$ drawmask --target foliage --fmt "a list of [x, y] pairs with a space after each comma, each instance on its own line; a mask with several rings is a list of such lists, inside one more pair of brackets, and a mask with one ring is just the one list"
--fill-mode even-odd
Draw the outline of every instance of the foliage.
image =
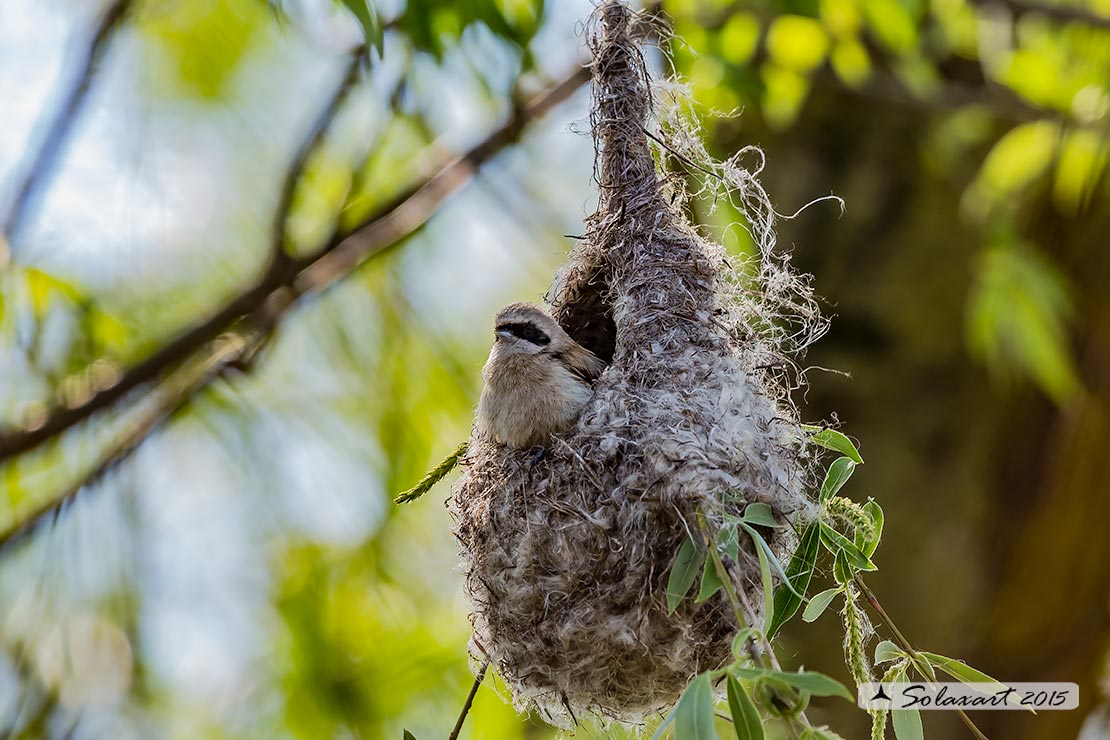
[[[1105, 4], [889, 0], [664, 0], [675, 25], [674, 68], [689, 79], [699, 114], [744, 109], [739, 122], [721, 115], [712, 142], [726, 157], [745, 143], [768, 144], [768, 171], [785, 172], [782, 202], [828, 190], [831, 171], [856, 188], [843, 221], [788, 221], [801, 261], [829, 252], [816, 284], [837, 306], [828, 365], [863, 356], [855, 394], [814, 384], [815, 417], [839, 407], [884, 454], [869, 453], [868, 481], [891, 515], [880, 576], [897, 573], [888, 597], [907, 615], [937, 574], [914, 557], [939, 549], [990, 565], [927, 595], [939, 607], [927, 643], [953, 631], [970, 588], [992, 602], [977, 617], [990, 637], [966, 637], [974, 659], [1085, 676], [1092, 696], [1101, 656], [1067, 642], [1105, 602], [1105, 552], [1090, 549], [1105, 520], [1105, 423], [1104, 308], [1110, 41]], [[251, 368], [228, 371], [103, 481], [87, 487], [40, 530], [0, 554], [0, 734], [22, 737], [184, 736], [197, 737], [443, 736], [466, 695], [466, 607], [457, 601], [453, 549], [442, 508], [429, 499], [394, 517], [387, 500], [447, 453], [468, 427], [490, 314], [508, 299], [536, 297], [579, 222], [589, 183], [588, 147], [563, 144], [560, 124], [534, 131], [432, 223], [379, 263], [288, 317]], [[0, 407], [4, 427], [35, 428], [49, 407], [72, 405], [109, 383], [255, 278], [265, 258], [277, 185], [346, 44], [364, 41], [371, 49], [359, 86], [299, 182], [289, 232], [292, 254], [310, 251], [335, 220], [350, 224], [407, 188], [431, 161], [497, 125], [515, 93], [576, 62], [574, 46], [556, 43], [591, 6], [536, 2], [163, 0], [137, 3], [88, 88], [92, 98], [22, 234], [0, 236]], [[739, 631], [732, 670], [706, 680], [741, 738], [775, 730], [825, 684], [816, 672], [775, 672], [753, 662], [750, 648], [779, 635], [815, 666], [831, 617], [816, 623], [834, 604], [853, 619], [868, 599], [855, 581], [876, 566], [884, 509], [841, 496], [863, 459], [840, 432], [815, 428], [812, 440], [840, 455], [824, 487], [821, 521], [802, 530], [797, 554], [783, 565], [760, 544], [758, 508], [694, 551], [671, 596], [705, 601], [726, 586], [712, 556], [731, 558], [742, 543], [760, 557], [769, 621]], [[84, 43], [88, 15], [61, 3], [6, 2], [2, 77], [10, 105], [0, 149], [6, 201], [73, 60], [63, 39]], [[45, 496], [79, 481], [126, 418], [117, 405], [53, 442], [0, 466], [0, 521], [6, 529]], [[472, 737], [535, 737], [545, 732], [482, 689], [466, 732]], [[945, 656], [880, 642], [874, 662], [894, 674], [983, 676]], [[999, 380], [1026, 379], [1072, 416], [1059, 417], [1023, 392], [996, 397], [939, 337], [956, 339]], [[726, 202], [693, 215], [722, 230], [737, 216]], [[682, 704], [686, 722], [705, 730], [705, 691]], [[869, 151], [885, 172], [910, 171], [916, 187], [905, 190], [867, 164]], [[895, 714], [892, 725], [902, 739], [920, 731], [912, 714]], [[94, 675], [126, 676], [94, 696], [87, 691]], [[1042, 549], [991, 546], [1048, 537]], [[802, 738], [836, 738], [829, 728], [804, 727]], [[733, 249], [751, 248], [742, 229], [729, 229]], [[1030, 579], [1046, 590], [1037, 604], [1027, 598]], [[1046, 722], [1043, 737], [1075, 736]], [[853, 251], [832, 246], [848, 232]]]
[[[813, 728], [803, 712], [812, 697], [837, 696], [851, 702], [854, 697], [841, 683], [823, 674], [810, 671], [786, 672], [770, 668], [763, 650], [772, 635], [795, 614], [801, 602], [808, 602], [802, 618], [809, 623], [819, 618], [838, 595], [844, 599], [845, 659], [858, 685], [872, 680], [864, 652], [870, 632], [857, 601], [859, 589], [866, 589], [861, 574], [878, 569], [869, 559], [879, 545], [884, 519], [880, 506], [871, 499], [864, 508], [836, 495], [862, 457], [847, 437], [835, 431], [816, 428], [810, 439], [819, 446], [845, 453], [830, 464], [819, 493], [822, 510], [818, 521], [809, 524], [785, 574], [781, 570], [777, 588], [766, 564], [775, 557], [757, 546], [764, 569], [763, 589], [767, 611], [765, 626], [744, 623], [744, 612], [737, 603], [737, 614], [741, 624], [736, 660], [723, 670], [702, 673], [691, 682], [669, 718], [656, 734], [660, 738], [672, 724], [675, 738], [718, 738], [712, 724], [717, 711], [711, 686], [723, 674], [726, 678], [728, 711], [738, 740], [764, 737], [763, 724], [779, 722], [790, 726], [792, 734], [827, 731]], [[934, 667], [964, 682], [1001, 683], [961, 661], [884, 641], [875, 648], [875, 664], [898, 662], [888, 681], [907, 681], [915, 668], [923, 680], [935, 680]], [[676, 556], [668, 584], [668, 606], [673, 610], [687, 592], [699, 567], [717, 567], [719, 584], [729, 579], [722, 558], [736, 558], [735, 545], [718, 534], [708, 559], [691, 538], [684, 542]], [[804, 584], [798, 576], [816, 571], [819, 551], [806, 542], [820, 542], [832, 565], [836, 585], [807, 599], [808, 574]], [[921, 740], [924, 734], [918, 710], [890, 711], [897, 740]], [[887, 712], [875, 711], [872, 739], [884, 738]], [[738, 524], [754, 539], [759, 535], [748, 527], [762, 516], [747, 513]], [[759, 522], [760, 526], [779, 526], [773, 519]], [[890, 622], [887, 626], [902, 640], [901, 632]]]
[[[1023, 231], [1030, 218], [1025, 212], [1047, 189], [1060, 213], [1075, 215], [1107, 184], [1110, 120], [1110, 85], [1104, 71], [1110, 51], [1110, 19], [1093, 3], [1070, 8], [1013, 2], [999, 15], [974, 2], [897, 2], [893, 0], [824, 0], [748, 8], [727, 0], [700, 2], [685, 0], [666, 4], [676, 21], [678, 68], [689, 75], [697, 100], [718, 111], [753, 109], [774, 129], [793, 126], [816, 87], [841, 85], [863, 98], [892, 97], [914, 100], [937, 110], [954, 109], [937, 127], [947, 127], [944, 146], [972, 154], [984, 150], [978, 172], [965, 186], [964, 209], [967, 220], [983, 231], [987, 246], [1001, 233], [1024, 246], [1000, 249], [989, 245], [975, 265], [977, 282], [968, 296], [967, 326], [970, 348], [998, 375], [1019, 374], [1028, 377], [1061, 405], [1074, 401], [1081, 388], [1068, 338], [1069, 294], [1044, 244], [1036, 245]], [[983, 40], [1011, 33], [1014, 43], [988, 43]], [[985, 129], [976, 122], [985, 112], [996, 124]]]

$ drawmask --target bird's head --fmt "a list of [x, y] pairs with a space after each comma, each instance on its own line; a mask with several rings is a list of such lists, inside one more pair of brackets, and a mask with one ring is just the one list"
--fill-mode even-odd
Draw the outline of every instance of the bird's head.
[[519, 302], [508, 305], [498, 313], [495, 322], [494, 350], [500, 354], [522, 354], [533, 355], [558, 351], [572, 341], [563, 329], [545, 312], [533, 304]]

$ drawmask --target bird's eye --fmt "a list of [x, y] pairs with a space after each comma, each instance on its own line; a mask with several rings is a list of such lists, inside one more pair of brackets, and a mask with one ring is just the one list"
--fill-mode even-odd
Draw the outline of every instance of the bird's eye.
[[530, 322], [514, 322], [498, 325], [497, 331], [508, 331], [516, 337], [536, 345], [544, 346], [550, 343], [551, 339], [547, 334]]

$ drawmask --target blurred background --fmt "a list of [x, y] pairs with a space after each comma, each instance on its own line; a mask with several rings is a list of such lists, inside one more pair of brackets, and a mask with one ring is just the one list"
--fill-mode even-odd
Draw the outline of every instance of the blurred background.
[[[595, 203], [582, 32], [588, 0], [134, 0], [2, 0], [0, 16], [0, 738], [383, 738], [447, 736], [472, 681], [465, 655], [468, 619], [442, 485], [404, 509], [390, 503], [468, 433], [495, 310], [511, 300], [538, 300]], [[781, 213], [833, 192], [847, 205], [819, 204], [779, 224], [779, 240], [824, 298], [833, 328], [805, 357], [810, 387], [798, 400], [808, 421], [839, 421], [866, 458], [846, 493], [886, 508], [886, 533], [871, 583], [908, 636], [922, 648], [959, 657], [1005, 681], [1076, 681], [1082, 689], [1079, 712], [980, 712], [975, 720], [995, 740], [1110, 739], [1110, 176], [1110, 4], [1105, 0], [663, 0], [659, 12], [673, 24], [672, 65], [687, 80], [712, 153], [721, 159], [752, 143], [767, 151], [763, 182]], [[380, 224], [394, 201], [476, 144], [447, 196], [370, 235], [364, 266], [340, 270], [332, 288], [310, 281], [299, 302], [254, 300], [365, 223]], [[849, 681], [835, 616], [785, 628], [779, 658]], [[467, 738], [553, 738], [538, 718], [518, 718], [489, 678], [462, 733]], [[728, 203], [694, 202], [691, 215], [737, 254], [751, 247]], [[868, 717], [843, 701], [824, 700], [809, 715], [850, 739], [867, 735]], [[926, 738], [969, 736], [947, 712], [925, 715]], [[580, 737], [626, 737], [626, 731], [584, 726]], [[222, 331], [253, 338], [243, 350]]]

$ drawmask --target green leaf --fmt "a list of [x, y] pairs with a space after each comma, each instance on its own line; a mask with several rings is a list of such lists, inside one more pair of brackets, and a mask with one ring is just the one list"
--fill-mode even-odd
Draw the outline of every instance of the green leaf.
[[695, 603], [701, 603], [713, 596], [722, 588], [723, 584], [713, 562], [707, 559], [705, 566], [702, 572], [702, 577], [699, 589], [695, 599]]
[[720, 56], [726, 61], [732, 64], [742, 64], [748, 61], [758, 48], [761, 37], [761, 29], [759, 20], [752, 13], [740, 12], [731, 12], [728, 19], [721, 29], [718, 35]]
[[844, 553], [838, 551], [835, 555], [833, 568], [834, 578], [837, 583], [843, 585], [851, 583], [853, 576], [853, 571]]
[[851, 541], [826, 523], [820, 522], [822, 541], [830, 551], [835, 553], [843, 552], [848, 563], [853, 567], [860, 570], [869, 571], [877, 570], [877, 568], [865, 554]]
[[822, 429], [810, 436], [810, 441], [820, 446], [841, 453], [859, 465], [864, 463], [857, 449], [848, 437], [838, 431], [830, 429]]
[[[923, 651], [918, 651], [918, 655], [935, 668], [964, 683], [983, 683], [994, 684], [999, 691], [1003, 690], [1008, 687], [996, 679], [976, 669], [961, 661], [934, 653]], [[1010, 697], [1010, 703], [1018, 703], [1017, 698]], [[1037, 714], [1034, 709], [1030, 708], [1031, 713]]]
[[764, 626], [765, 632], [773, 617], [774, 584], [770, 564], [768, 560], [768, 552], [765, 552], [765, 548], [757, 545], [756, 550], [759, 558], [764, 605]]
[[815, 696], [833, 696], [842, 698], [850, 702], [855, 702], [855, 696], [840, 682], [822, 673], [810, 671], [801, 671], [796, 673], [780, 672], [772, 672], [771, 677], [784, 682], [795, 688]]
[[787, 576], [781, 564], [768, 544], [759, 532], [745, 522], [741, 520], [738, 525], [747, 533], [750, 535], [757, 545], [757, 553], [760, 549], [766, 554], [770, 564], [782, 580], [784, 586], [794, 593], [799, 598], [805, 598], [802, 594], [797, 592]]
[[[891, 709], [891, 719], [897, 740], [923, 740], [923, 729], [919, 710], [914, 709]], [[906, 672], [902, 669], [895, 678], [895, 682], [905, 681]]]
[[672, 614], [692, 586], [705, 560], [706, 552], [688, 537], [680, 547], [673, 562], [668, 580], [666, 592], [668, 612]]
[[659, 726], [653, 734], [650, 740], [661, 740], [663, 737], [667, 729], [674, 721], [677, 712], [672, 711]]
[[340, 0], [345, 7], [355, 16], [363, 30], [364, 39], [368, 47], [376, 50], [378, 54], [382, 54], [384, 38], [384, 29], [375, 7], [367, 0]]
[[843, 486], [852, 475], [856, 463], [848, 457], [839, 457], [830, 466], [821, 485], [819, 497], [819, 501], [823, 502], [833, 497]]
[[755, 631], [750, 627], [744, 627], [735, 634], [732, 641], [732, 654], [739, 660], [746, 660], [749, 656], [745, 648], [745, 644], [753, 635]]
[[739, 538], [739, 529], [734, 526], [728, 526], [718, 531], [717, 536], [717, 546], [718, 552], [729, 557], [734, 562], [738, 561]]
[[683, 740], [719, 740], [714, 725], [713, 693], [709, 673], [702, 673], [692, 680], [680, 698], [674, 710], [675, 738]]
[[891, 710], [891, 717], [895, 735], [898, 740], [923, 740], [923, 729], [920, 714], [916, 708], [900, 710]]
[[808, 671], [788, 672], [763, 669], [753, 669], [738, 667], [730, 667], [728, 672], [740, 678], [750, 680], [774, 680], [798, 690], [803, 691], [815, 696], [836, 696], [855, 703], [855, 697], [842, 683], [824, 674], [818, 672]]
[[1083, 392], [1083, 383], [1077, 368], [1070, 334], [1075, 308], [1066, 276], [1051, 259], [1036, 249], [1026, 245], [1003, 243], [985, 250], [976, 265], [976, 278], [968, 294], [966, 317], [966, 331], [969, 350], [992, 371], [1002, 377], [1016, 373], [1028, 376], [1059, 405], [1071, 402]]
[[403, 735], [403, 740], [416, 740], [415, 736], [409, 731], [405, 728]]
[[841, 588], [837, 587], [828, 589], [819, 593], [812, 598], [803, 613], [802, 620], [808, 623], [812, 622], [819, 618], [827, 608], [835, 596], [841, 592]]
[[772, 509], [767, 503], [757, 502], [748, 505], [745, 510], [743, 518], [749, 524], [774, 528], [779, 528], [783, 526], [774, 516]]
[[993, 197], [1002, 198], [1024, 187], [1042, 174], [1052, 162], [1060, 129], [1058, 122], [1046, 120], [1018, 124], [999, 139], [984, 161], [979, 176], [979, 186], [986, 188]]
[[877, 502], [870, 500], [863, 506], [864, 510], [872, 519], [874, 526], [874, 533], [873, 537], [864, 541], [861, 549], [866, 556], [871, 557], [880, 543], [885, 519], [884, 512]]
[[1058, 211], [1068, 216], [1073, 217], [1079, 214], [1081, 208], [1099, 182], [1108, 155], [1103, 145], [1103, 138], [1096, 131], [1080, 129], [1067, 132], [1057, 162], [1055, 170], [1052, 196]]
[[751, 698], [744, 687], [731, 675], [727, 675], [727, 696], [737, 740], [762, 740], [765, 736], [760, 715]]
[[896, 660], [908, 657], [906, 653], [899, 648], [899, 647], [889, 640], [883, 640], [876, 646], [874, 662], [877, 664]]
[[824, 61], [830, 42], [829, 36], [823, 24], [818, 20], [798, 15], [781, 14], [771, 23], [767, 33], [766, 44], [770, 57], [783, 66], [801, 72], [813, 70]]
[[781, 584], [776, 590], [774, 605], [774, 616], [767, 630], [768, 637], [772, 639], [781, 626], [794, 616], [803, 601], [813, 573], [820, 545], [820, 532], [818, 524], [812, 523], [804, 530], [794, 554], [786, 569], [787, 581], [793, 588]]
[[785, 586], [799, 599], [804, 599], [803, 595], [795, 590], [774, 553], [764, 539], [753, 527], [741, 520], [738, 524], [755, 542], [761, 568], [764, 602], [764, 632], [770, 635], [769, 628], [774, 618], [774, 584], [769, 571], [772, 565]]
[[[707, 558], [698, 593], [695, 602], [700, 603], [706, 600], [716, 593], [723, 585], [714, 563], [711, 558]], [[720, 554], [729, 556], [734, 563], [738, 558], [738, 529], [732, 525], [717, 531], [717, 549]]]
[[861, 4], [871, 30], [881, 43], [896, 54], [907, 53], [917, 42], [917, 27], [906, 3], [889, 0], [865, 0]]
[[996, 684], [1001, 688], [1005, 688], [1005, 684], [961, 661], [931, 652], [918, 651], [918, 654], [936, 668], [964, 683], [989, 683]]

